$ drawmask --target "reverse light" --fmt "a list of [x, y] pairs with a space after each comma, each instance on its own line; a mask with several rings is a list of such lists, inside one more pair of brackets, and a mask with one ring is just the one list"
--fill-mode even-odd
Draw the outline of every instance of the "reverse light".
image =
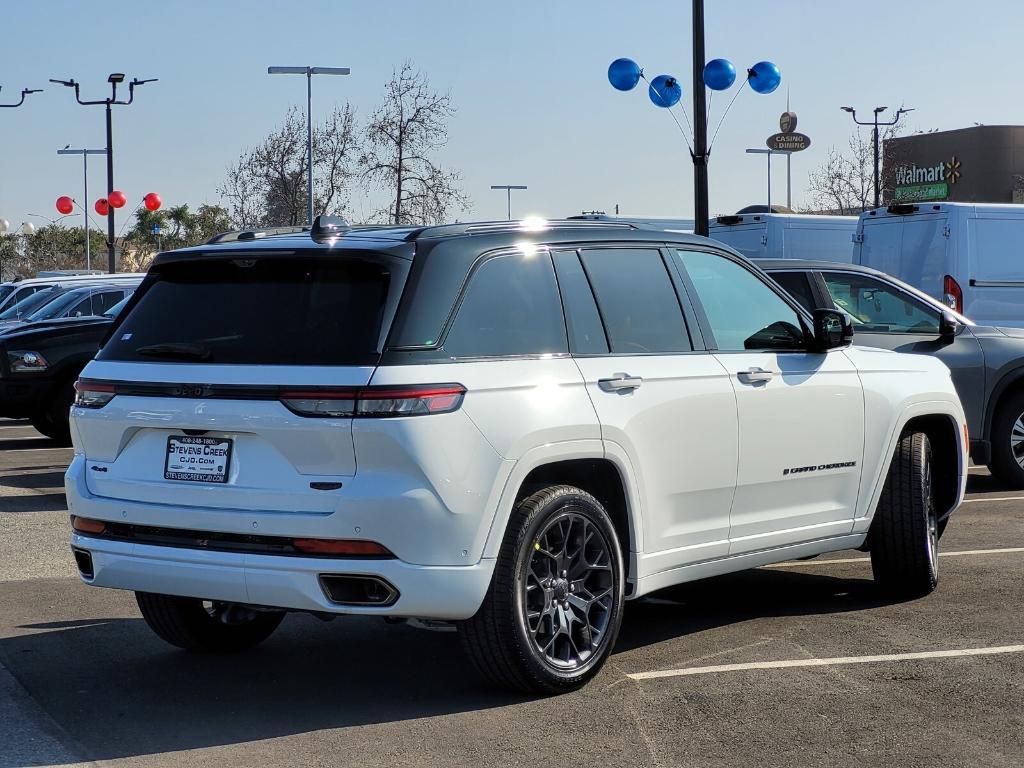
[[355, 389], [283, 391], [280, 397], [283, 404], [298, 415], [312, 417], [388, 417], [411, 416], [447, 413], [457, 410], [461, 404], [467, 388], [459, 384], [439, 384], [390, 387], [383, 386]]
[[7, 352], [9, 370], [13, 373], [39, 372], [44, 371], [48, 368], [48, 363], [43, 355], [37, 352], [30, 351], [15, 350]]
[[943, 302], [952, 309], [963, 315], [963, 296], [962, 289], [954, 278], [950, 275], [945, 275], [944, 279], [943, 296]]
[[115, 397], [115, 388], [112, 383], [92, 381], [85, 379], [79, 379], [74, 383], [75, 394], [74, 405], [78, 407], [95, 409], [102, 408]]

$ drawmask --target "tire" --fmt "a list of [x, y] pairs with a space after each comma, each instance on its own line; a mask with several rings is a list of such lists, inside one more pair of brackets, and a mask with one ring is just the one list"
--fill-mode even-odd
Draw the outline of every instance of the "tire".
[[569, 485], [545, 487], [518, 503], [512, 512], [488, 591], [476, 616], [459, 624], [459, 636], [466, 653], [479, 673], [491, 683], [527, 693], [557, 694], [579, 689], [600, 670], [612, 651], [621, 623], [625, 580], [622, 553], [612, 520], [601, 504], [590, 494]]
[[1024, 412], [1024, 390], [1011, 395], [998, 405], [993, 419], [991, 434], [991, 456], [990, 469], [997, 478], [1013, 489], [1024, 489]]
[[204, 601], [198, 599], [140, 592], [136, 592], [136, 600], [145, 621], [155, 634], [167, 643], [192, 652], [207, 653], [228, 653], [242, 651], [257, 645], [269, 637], [283, 620], [284, 611], [256, 611], [233, 604]]
[[34, 428], [45, 436], [66, 447], [71, 445], [70, 427], [69, 416], [74, 397], [73, 383], [69, 381], [56, 389], [51, 403], [46, 407], [30, 416], [30, 420]]
[[927, 434], [909, 431], [903, 435], [892, 460], [872, 526], [870, 552], [873, 575], [876, 582], [885, 592], [893, 596], [906, 598], [921, 597], [933, 591], [938, 580], [938, 523], [932, 495], [931, 450]]

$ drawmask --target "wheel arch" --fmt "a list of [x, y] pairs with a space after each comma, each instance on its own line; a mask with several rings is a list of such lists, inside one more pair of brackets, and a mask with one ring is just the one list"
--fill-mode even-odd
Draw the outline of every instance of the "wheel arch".
[[[922, 432], [927, 435], [932, 451], [932, 465], [933, 491], [939, 519], [944, 519], [952, 513], [959, 501], [960, 475], [960, 453], [962, 449], [963, 439], [960, 426], [947, 414], [931, 414], [912, 417], [906, 422], [900, 431], [899, 437], [909, 432]], [[894, 458], [890, 456], [890, 465]]]
[[515, 504], [540, 488], [551, 485], [565, 484], [575, 486], [593, 495], [607, 510], [615, 527], [627, 572], [627, 595], [636, 575], [635, 553], [642, 548], [642, 524], [627, 469], [601, 451], [573, 452], [543, 456], [532, 460], [520, 459], [507, 481], [498, 512], [487, 539], [484, 551], [484, 557], [495, 557], [505, 536], [509, 516]]
[[985, 408], [983, 422], [983, 434], [975, 437], [991, 440], [991, 435], [994, 423], [995, 415], [1001, 402], [1019, 388], [1024, 386], [1024, 366], [1020, 366], [1005, 373], [1001, 376], [989, 395]]

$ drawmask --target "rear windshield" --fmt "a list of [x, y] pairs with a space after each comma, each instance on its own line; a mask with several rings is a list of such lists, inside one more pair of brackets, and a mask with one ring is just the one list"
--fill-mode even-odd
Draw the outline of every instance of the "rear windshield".
[[105, 360], [160, 361], [221, 364], [307, 365], [371, 365], [377, 362], [383, 322], [387, 310], [391, 275], [386, 263], [357, 259], [274, 258], [185, 261], [164, 266], [146, 281], [140, 298], [118, 326], [98, 357]]

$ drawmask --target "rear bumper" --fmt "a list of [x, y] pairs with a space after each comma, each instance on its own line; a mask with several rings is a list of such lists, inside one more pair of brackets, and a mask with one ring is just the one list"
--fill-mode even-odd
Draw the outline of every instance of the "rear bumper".
[[[246, 554], [144, 545], [96, 538], [72, 533], [71, 546], [91, 554], [93, 577], [82, 576], [83, 582], [95, 586], [201, 598], [304, 611], [458, 620], [470, 618], [478, 610], [489, 584], [495, 561], [486, 559], [469, 566], [416, 566], [397, 560], [351, 560]], [[319, 581], [321, 574], [368, 575], [385, 579], [400, 592], [395, 604], [387, 607], [335, 605], [327, 598]]]

